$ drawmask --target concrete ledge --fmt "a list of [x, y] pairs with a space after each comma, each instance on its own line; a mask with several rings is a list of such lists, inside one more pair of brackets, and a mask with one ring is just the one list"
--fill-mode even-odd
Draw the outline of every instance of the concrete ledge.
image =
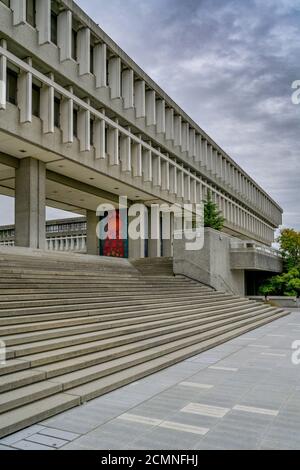
[[235, 249], [231, 248], [230, 255], [230, 259], [231, 269], [238, 270], [254, 270], [267, 271], [275, 273], [282, 273], [282, 260], [280, 257], [267, 253], [263, 251], [258, 251], [254, 248], [239, 248]]
[[[295, 308], [299, 309], [300, 307], [300, 299], [294, 298], [296, 297], [276, 296], [268, 296], [268, 301], [271, 305], [284, 308]], [[254, 300], [260, 302], [264, 302], [266, 297], [262, 296], [249, 296], [249, 300]]]

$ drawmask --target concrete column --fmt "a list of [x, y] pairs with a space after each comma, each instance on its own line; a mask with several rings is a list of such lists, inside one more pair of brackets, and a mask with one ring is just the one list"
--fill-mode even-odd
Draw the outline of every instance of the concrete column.
[[202, 151], [202, 138], [200, 134], [196, 134], [195, 139], [195, 162], [199, 163], [201, 162], [202, 154], [201, 149]]
[[62, 135], [62, 139], [63, 143], [73, 143], [74, 139], [73, 126], [73, 99], [69, 98], [63, 98], [61, 101], [60, 105], [61, 123]]
[[184, 178], [184, 172], [178, 169], [177, 170], [177, 197], [180, 198], [184, 198]]
[[182, 117], [178, 115], [177, 114], [174, 118], [174, 145], [180, 147], [182, 144]]
[[162, 178], [162, 190], [165, 191], [169, 191], [170, 189], [170, 177], [169, 166], [169, 162], [164, 160], [163, 159], [161, 163], [162, 167], [162, 172], [161, 170]]
[[109, 158], [109, 162], [111, 166], [115, 166], [119, 165], [119, 130], [116, 128], [109, 127], [108, 132], [107, 140], [107, 144], [108, 150], [107, 148]]
[[58, 46], [60, 50], [60, 61], [62, 62], [67, 60], [71, 60], [72, 56], [72, 12], [69, 10], [63, 10], [58, 16], [57, 24], [58, 28]]
[[166, 113], [166, 140], [174, 140], [174, 109], [172, 108], [167, 108]]
[[11, 0], [10, 5], [11, 3], [11, 8], [13, 12], [13, 26], [17, 26], [21, 24], [25, 24], [26, 20], [26, 0]]
[[105, 120], [95, 119], [93, 123], [94, 129], [93, 131], [94, 141], [93, 143], [95, 148], [95, 158], [98, 159], [104, 159], [106, 158], [105, 149], [105, 137], [106, 133]]
[[161, 99], [158, 99], [156, 103], [156, 113], [157, 129], [157, 133], [165, 133], [166, 131], [166, 117], [165, 100]]
[[90, 60], [91, 56], [90, 51], [90, 29], [86, 27], [78, 30], [77, 36], [77, 58], [79, 66], [79, 76], [81, 76], [89, 74], [91, 69], [90, 64]]
[[176, 195], [177, 193], [177, 167], [173, 166], [175, 165], [170, 165], [169, 171], [170, 173], [170, 193]]
[[[137, 239], [135, 240], [128, 236], [128, 246], [129, 258], [132, 259], [138, 259], [145, 258], [145, 239], [141, 236]], [[128, 224], [129, 224], [137, 217], [133, 216], [130, 216], [129, 214], [128, 219]], [[140, 231], [143, 230], [140, 226]]]
[[162, 186], [161, 185], [162, 180], [161, 165], [161, 160], [160, 156], [156, 154], [152, 154], [152, 161], [153, 181], [153, 186], [158, 187]]
[[196, 134], [195, 129], [190, 128], [189, 131], [189, 157], [192, 158], [196, 157]]
[[131, 163], [131, 147], [132, 149], [131, 139], [129, 136], [121, 135], [120, 140], [120, 154], [121, 168], [122, 172], [129, 173], [131, 173], [132, 166]]
[[143, 178], [144, 182], [152, 182], [153, 178], [152, 161], [152, 154], [151, 150], [145, 149], [143, 149], [142, 154], [142, 164]]
[[16, 246], [26, 247], [38, 249], [45, 249], [46, 244], [45, 215], [45, 191], [46, 169], [45, 164], [38, 160], [29, 157], [21, 160], [19, 167], [16, 171], [15, 196], [15, 227], [16, 233], [15, 242]]
[[146, 113], [146, 101], [145, 86], [145, 82], [142, 80], [136, 80], [134, 85], [135, 91], [135, 98], [136, 118], [141, 118], [145, 117]]
[[[44, 134], [54, 133], [54, 87], [45, 85], [42, 85], [40, 92], [40, 117], [43, 124], [42, 128]], [[49, 77], [53, 80], [53, 74]]]
[[94, 51], [93, 56], [94, 64], [93, 68], [96, 79], [96, 88], [107, 87], [107, 48], [106, 44], [102, 43], [104, 44], [98, 44], [94, 47]]
[[118, 57], [113, 57], [109, 60], [108, 69], [108, 77], [109, 85], [111, 92], [111, 99], [116, 99], [121, 97], [121, 59]]
[[182, 151], [184, 152], [188, 152], [189, 150], [189, 124], [187, 123], [182, 123]]
[[[6, 108], [6, 103], [7, 73], [7, 61], [6, 57], [2, 55], [1, 57], [0, 55], [0, 110], [5, 110]], [[0, 41], [0, 46], [4, 48], [5, 49], [7, 48], [7, 44], [5, 39]]]
[[174, 214], [175, 213], [171, 212], [169, 214], [165, 213], [162, 214], [162, 230], [163, 234], [162, 245], [162, 251], [163, 257], [172, 257], [173, 255], [173, 251], [174, 229]]
[[124, 109], [128, 109], [133, 108], [134, 104], [134, 74], [133, 70], [127, 69], [122, 72], [122, 95], [124, 103]]
[[97, 237], [97, 232], [96, 232], [99, 219], [97, 216], [96, 212], [89, 210], [86, 211], [87, 229], [87, 254], [96, 256], [99, 255], [99, 241]]
[[146, 93], [146, 122], [147, 126], [156, 125], [156, 94], [154, 90], [148, 90]]
[[[27, 123], [32, 123], [32, 73], [23, 71], [18, 75], [18, 106], [20, 110], [20, 124]], [[32, 65], [32, 61], [30, 58], [26, 60], [29, 65]]]
[[161, 257], [161, 249], [160, 226], [160, 210], [159, 205], [155, 205], [153, 204], [149, 213], [148, 232], [148, 258], [154, 258]]
[[138, 178], [142, 176], [142, 146], [140, 143], [134, 142], [132, 146], [132, 162], [133, 176], [134, 178]]
[[[80, 109], [78, 113], [78, 135], [80, 150], [80, 152], [85, 152], [90, 151], [91, 147], [90, 140], [90, 131], [91, 133], [90, 127], [91, 123], [90, 116], [90, 111], [85, 109]], [[89, 105], [89, 101], [88, 99], [88, 103]]]
[[51, 0], [36, 0], [36, 22], [38, 33], [38, 39], [39, 45], [44, 45], [42, 44], [50, 43], [51, 39]]

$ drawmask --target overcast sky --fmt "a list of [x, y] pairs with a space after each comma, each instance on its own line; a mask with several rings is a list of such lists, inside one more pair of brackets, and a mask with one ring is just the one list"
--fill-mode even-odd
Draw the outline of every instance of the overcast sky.
[[[300, 229], [299, 191], [300, 181], [300, 107], [291, 103], [292, 82], [300, 79], [300, 0], [86, 0], [76, 1], [100, 26], [123, 49], [227, 152], [284, 208], [284, 225]], [[57, 214], [51, 210], [51, 217]]]

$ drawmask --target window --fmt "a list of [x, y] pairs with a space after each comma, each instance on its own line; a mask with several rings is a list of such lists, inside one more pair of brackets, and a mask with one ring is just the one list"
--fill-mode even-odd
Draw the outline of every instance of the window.
[[59, 128], [60, 126], [60, 102], [59, 98], [55, 97], [54, 100], [54, 123], [55, 127]]
[[94, 49], [92, 46], [90, 49], [90, 73], [94, 74]]
[[7, 71], [7, 101], [13, 105], [17, 105], [17, 85], [18, 77], [17, 73], [9, 69]]
[[39, 117], [40, 115], [40, 89], [37, 85], [33, 84], [32, 89], [32, 113], [34, 116]]
[[31, 26], [35, 27], [36, 25], [36, 9], [35, 0], [26, 0], [26, 20]]
[[57, 17], [56, 13], [52, 11], [51, 14], [51, 42], [57, 45], [58, 39], [58, 32]]
[[10, 0], [0, 0], [1, 2], [9, 8], [10, 8]]
[[73, 111], [73, 134], [76, 138], [77, 136], [77, 130], [78, 116], [78, 112], [75, 108]]
[[90, 123], [90, 145], [93, 146], [94, 142], [94, 122], [91, 118]]
[[76, 62], [77, 58], [77, 33], [73, 28], [72, 30], [72, 57]]

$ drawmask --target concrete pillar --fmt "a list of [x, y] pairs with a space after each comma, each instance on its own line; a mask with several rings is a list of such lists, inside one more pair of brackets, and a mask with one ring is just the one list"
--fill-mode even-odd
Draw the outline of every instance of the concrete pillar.
[[148, 258], [154, 258], [161, 257], [161, 248], [160, 225], [160, 210], [159, 205], [153, 204], [151, 207], [151, 211], [149, 211], [148, 226]]
[[77, 36], [77, 58], [79, 66], [79, 77], [90, 73], [91, 68], [90, 65], [90, 60], [91, 56], [90, 51], [90, 29], [86, 27], [78, 30]]
[[129, 136], [121, 135], [120, 140], [120, 152], [121, 168], [122, 172], [131, 173], [132, 166], [131, 165], [131, 147], [132, 149], [131, 139]]
[[38, 32], [38, 39], [39, 45], [44, 45], [42, 44], [50, 43], [51, 39], [51, 0], [36, 0], [36, 24]]
[[173, 166], [175, 165], [170, 165], [169, 171], [170, 173], [170, 193], [176, 195], [177, 193], [177, 167]]
[[[42, 128], [44, 134], [54, 133], [54, 87], [52, 86], [42, 85], [40, 92], [40, 117], [43, 124]], [[51, 74], [50, 77], [53, 81], [53, 74]]]
[[174, 140], [174, 109], [172, 108], [167, 108], [166, 113], [166, 140]]
[[96, 256], [99, 255], [99, 241], [97, 237], [97, 233], [96, 232], [99, 219], [97, 216], [96, 212], [89, 210], [86, 211], [87, 231], [87, 254]]
[[152, 182], [153, 177], [152, 164], [152, 154], [151, 150], [145, 149], [143, 149], [142, 154], [142, 164], [143, 178], [144, 182]]
[[25, 24], [26, 20], [26, 0], [11, 0], [10, 5], [11, 3], [11, 8], [13, 12], [13, 26], [17, 26], [21, 24]]
[[118, 57], [113, 57], [109, 60], [108, 69], [108, 77], [109, 85], [111, 92], [111, 99], [121, 98], [121, 59]]
[[190, 128], [189, 131], [189, 157], [192, 158], [196, 157], [196, 134], [195, 129]]
[[154, 90], [148, 90], [146, 93], [146, 122], [147, 126], [156, 125], [156, 94]]
[[127, 69], [122, 72], [122, 95], [124, 103], [124, 109], [128, 109], [133, 108], [134, 104], [134, 74], [133, 70]]
[[170, 177], [169, 166], [169, 162], [164, 160], [163, 159], [161, 163], [162, 167], [161, 171], [162, 181], [162, 190], [165, 191], [169, 191], [170, 189]]
[[163, 99], [158, 99], [156, 103], [156, 113], [157, 129], [157, 133], [165, 133], [166, 131], [166, 117], [165, 100]]
[[61, 123], [62, 135], [62, 139], [63, 143], [73, 143], [74, 138], [73, 127], [73, 99], [69, 98], [64, 98], [61, 100], [60, 107]]
[[108, 131], [107, 142], [109, 161], [110, 165], [113, 166], [119, 165], [119, 130], [116, 128], [109, 127]]
[[[128, 248], [129, 258], [132, 259], [138, 259], [145, 258], [145, 239], [141, 236], [137, 239], [132, 239], [129, 235], [128, 238]], [[129, 214], [128, 219], [128, 224], [129, 224], [137, 217], [133, 216], [130, 216]]]
[[[90, 131], [91, 133], [90, 126], [91, 124], [90, 111], [85, 109], [79, 109], [78, 116], [78, 136], [79, 142], [80, 152], [83, 152], [90, 151], [91, 147], [90, 140]], [[89, 105], [89, 101], [88, 99], [88, 103]]]
[[105, 120], [95, 119], [93, 123], [94, 128], [93, 130], [93, 134], [94, 142], [93, 142], [95, 150], [95, 158], [98, 159], [104, 159], [106, 158], [105, 149], [105, 135], [106, 133]]
[[174, 214], [175, 213], [171, 212], [169, 214], [163, 213], [162, 216], [162, 233], [163, 231], [162, 247], [163, 257], [172, 257], [173, 255], [173, 251], [174, 229]]
[[69, 10], [63, 10], [58, 16], [57, 24], [58, 28], [58, 45], [60, 52], [60, 61], [62, 62], [67, 60], [71, 60], [72, 56], [72, 12]]
[[182, 123], [182, 151], [184, 152], [188, 152], [189, 150], [189, 124], [187, 123]]
[[96, 88], [106, 87], [107, 85], [107, 48], [106, 44], [102, 43], [104, 44], [97, 44], [94, 48], [94, 52], [93, 56], [94, 64], [93, 68], [96, 79]]
[[145, 117], [146, 113], [146, 99], [145, 86], [145, 82], [142, 80], [136, 80], [134, 85], [135, 89], [135, 102], [136, 114], [136, 118], [141, 118]]
[[[6, 108], [6, 92], [7, 82], [6, 84], [7, 78], [7, 61], [6, 57], [2, 55], [1, 57], [0, 55], [0, 110], [5, 110]], [[0, 41], [0, 46], [4, 48], [5, 49], [7, 48], [7, 44], [5, 39]]]
[[140, 178], [142, 175], [142, 146], [140, 143], [134, 142], [132, 146], [132, 157], [131, 155], [132, 161], [132, 167], [133, 173], [132, 173], [134, 178]]
[[19, 167], [16, 171], [15, 196], [15, 226], [16, 234], [15, 241], [16, 246], [26, 247], [38, 249], [45, 249], [46, 234], [45, 227], [45, 191], [46, 169], [45, 164], [38, 160], [29, 157], [21, 160]]
[[[18, 75], [18, 106], [20, 110], [20, 124], [27, 123], [32, 123], [32, 73], [23, 71]], [[32, 65], [32, 61], [29, 57], [26, 62], [30, 65]]]
[[174, 118], [174, 145], [177, 146], [181, 147], [182, 143], [182, 117], [178, 115], [177, 114]]
[[161, 185], [162, 180], [161, 165], [161, 157], [158, 155], [153, 153], [152, 156], [152, 162], [153, 182], [153, 186], [156, 187], [160, 187]]

